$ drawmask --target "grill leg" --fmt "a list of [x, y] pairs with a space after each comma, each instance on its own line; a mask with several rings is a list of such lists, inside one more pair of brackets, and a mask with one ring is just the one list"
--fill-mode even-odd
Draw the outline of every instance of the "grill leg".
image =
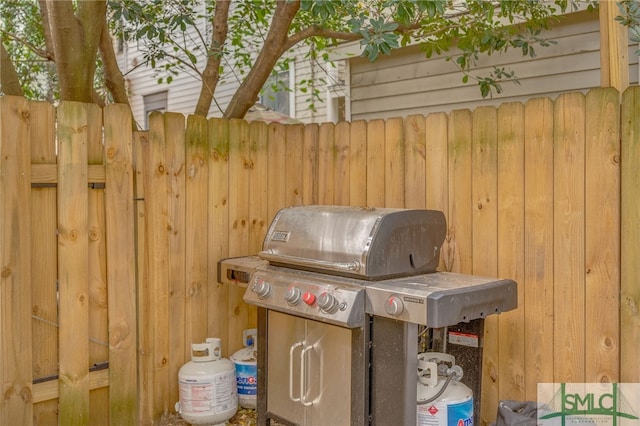
[[375, 316], [371, 330], [371, 424], [380, 426], [397, 425], [416, 425], [417, 379], [418, 325]]
[[268, 320], [267, 309], [260, 307], [257, 308], [258, 338], [258, 343], [257, 377], [257, 403], [256, 407], [257, 423], [258, 426], [265, 426], [270, 425], [270, 420], [266, 417], [267, 385], [266, 371], [267, 361], [267, 347], [266, 343], [267, 335], [267, 318]]

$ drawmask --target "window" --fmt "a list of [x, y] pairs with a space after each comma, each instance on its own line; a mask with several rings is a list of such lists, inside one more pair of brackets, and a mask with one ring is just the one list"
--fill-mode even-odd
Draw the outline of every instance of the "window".
[[144, 106], [145, 128], [148, 129], [148, 117], [151, 112], [155, 111], [159, 111], [163, 112], [167, 111], [167, 104], [168, 92], [164, 91], [160, 92], [143, 96]]
[[266, 107], [271, 110], [277, 111], [286, 115], [290, 115], [290, 82], [289, 71], [282, 71], [270, 76], [262, 89], [259, 102]]

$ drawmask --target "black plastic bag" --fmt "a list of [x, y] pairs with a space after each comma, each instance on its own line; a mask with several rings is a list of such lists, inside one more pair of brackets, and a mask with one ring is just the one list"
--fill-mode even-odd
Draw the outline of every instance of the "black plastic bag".
[[504, 400], [499, 403], [496, 420], [491, 426], [537, 426], [537, 403], [530, 401], [524, 402], [508, 400]]

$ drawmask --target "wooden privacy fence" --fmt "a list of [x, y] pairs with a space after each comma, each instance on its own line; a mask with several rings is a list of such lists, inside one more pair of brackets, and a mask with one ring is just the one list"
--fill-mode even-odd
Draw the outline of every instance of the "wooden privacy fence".
[[155, 424], [178, 400], [177, 376], [180, 366], [188, 360], [190, 344], [212, 336], [222, 338], [226, 357], [241, 347], [241, 331], [256, 324], [255, 310], [242, 302], [243, 289], [215, 282], [218, 259], [257, 253], [271, 218], [281, 207], [305, 204], [328, 204], [442, 209], [449, 224], [440, 268], [460, 272], [515, 279], [519, 285], [519, 309], [486, 320], [481, 423], [493, 420], [499, 399], [536, 400], [537, 382], [640, 382], [640, 119], [640, 88], [634, 86], [621, 95], [612, 88], [565, 94], [554, 101], [544, 98], [499, 106], [367, 122], [285, 125], [152, 113], [149, 132], [132, 132], [128, 108], [113, 104], [102, 110], [93, 105], [62, 102], [59, 107], [8, 96], [0, 98], [0, 424]]

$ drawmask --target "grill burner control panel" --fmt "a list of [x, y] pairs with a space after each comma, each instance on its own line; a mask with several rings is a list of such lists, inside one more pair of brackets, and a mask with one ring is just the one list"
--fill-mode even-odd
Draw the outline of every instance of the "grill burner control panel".
[[306, 271], [300, 271], [273, 266], [259, 267], [253, 275], [244, 295], [245, 302], [270, 309], [352, 328], [364, 326], [365, 288], [359, 284], [359, 280], [341, 277], [329, 276]]

